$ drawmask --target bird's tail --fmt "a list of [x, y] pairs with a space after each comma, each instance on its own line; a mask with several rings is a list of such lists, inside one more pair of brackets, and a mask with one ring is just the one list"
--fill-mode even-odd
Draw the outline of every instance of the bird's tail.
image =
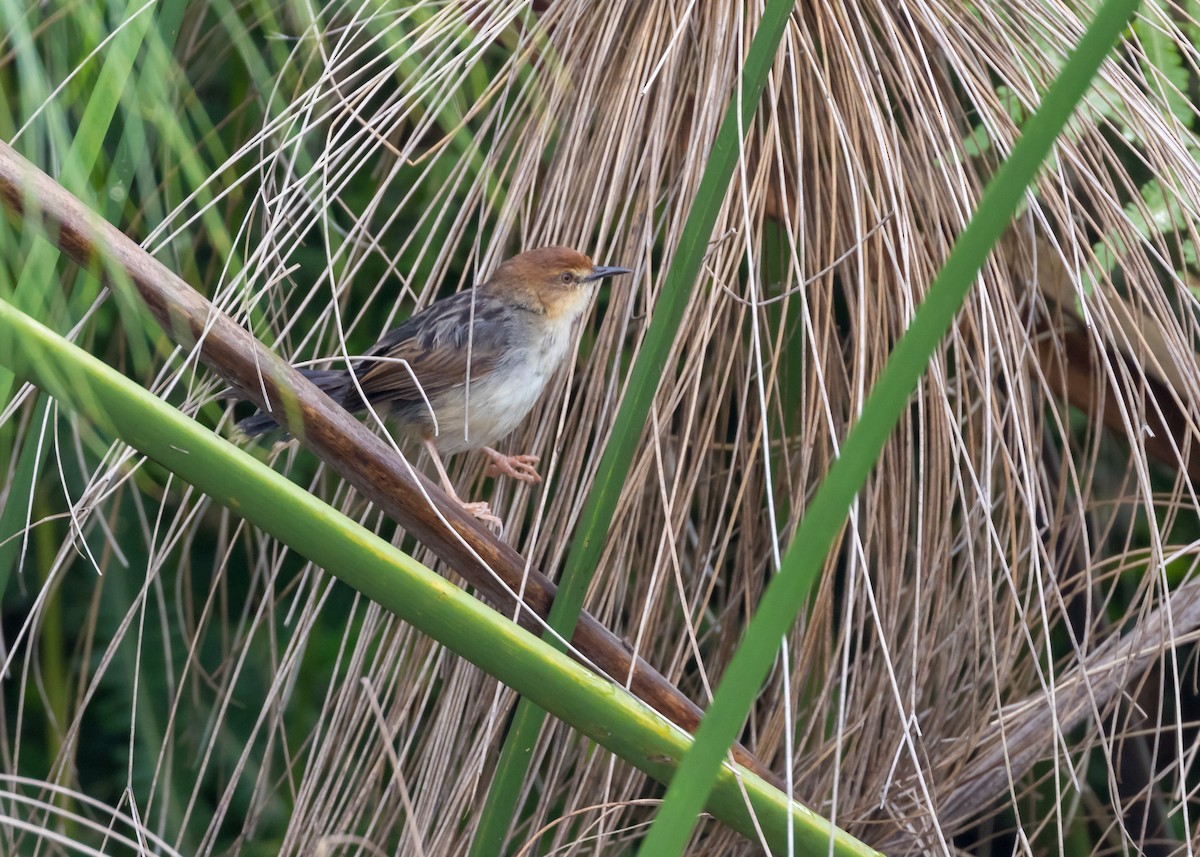
[[[336, 402], [343, 405], [348, 385], [349, 376], [345, 370], [331, 370], [299, 369], [301, 373]], [[245, 437], [254, 438], [280, 428], [279, 423], [271, 414], [258, 410], [256, 413], [237, 422], [235, 427]]]

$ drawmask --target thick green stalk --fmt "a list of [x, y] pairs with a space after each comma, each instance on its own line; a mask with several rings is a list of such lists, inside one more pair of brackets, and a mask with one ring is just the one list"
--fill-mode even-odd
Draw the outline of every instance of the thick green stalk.
[[1137, 6], [1137, 0], [1107, 0], [1027, 125], [1009, 157], [986, 188], [978, 210], [955, 245], [905, 334], [901, 337], [833, 466], [808, 508], [779, 571], [766, 590], [742, 642], [726, 670], [693, 744], [682, 762], [642, 848], [641, 854], [668, 857], [682, 852], [718, 773], [778, 652], [780, 640], [792, 624], [818, 578], [832, 544], [843, 527], [853, 499], [860, 490], [893, 429], [908, 407], [909, 399], [935, 350], [946, 334], [992, 248], [1006, 230], [1056, 140]]
[[[793, 0], [769, 0], [742, 69], [741, 87], [728, 105], [670, 265], [642, 346], [630, 372], [628, 384], [581, 515], [580, 526], [571, 547], [547, 624], [568, 640], [582, 610], [584, 598], [594, 576], [622, 488], [625, 483], [654, 398], [737, 163], [741, 141], [759, 103], [793, 7]], [[487, 798], [469, 857], [491, 857], [500, 853], [509, 830], [545, 714], [525, 698], [519, 702]]]
[[[599, 743], [661, 781], [666, 781], [691, 738], [624, 690], [599, 677], [238, 448], [200, 426], [188, 417], [7, 303], [0, 301], [0, 365], [37, 384], [64, 405], [93, 422], [102, 431], [120, 438], [376, 602], [531, 699]], [[796, 840], [816, 845], [833, 838], [846, 855], [874, 853], [802, 807], [798, 807], [749, 771], [740, 771], [741, 786], [728, 769], [719, 781], [709, 806], [714, 815], [748, 836], [754, 836], [754, 823], [743, 796], [743, 788], [771, 846], [778, 850], [792, 828]]]

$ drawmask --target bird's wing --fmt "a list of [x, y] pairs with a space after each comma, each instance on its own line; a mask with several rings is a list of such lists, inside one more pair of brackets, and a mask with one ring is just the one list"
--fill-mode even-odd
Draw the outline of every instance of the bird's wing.
[[[501, 310], [490, 297], [475, 290], [467, 290], [437, 302], [387, 334], [356, 363], [355, 370], [363, 394], [372, 402], [422, 401], [422, 392], [431, 399], [446, 390], [466, 383], [468, 364], [472, 381], [480, 380], [496, 367], [504, 355], [504, 319]], [[474, 334], [470, 334], [474, 319]]]

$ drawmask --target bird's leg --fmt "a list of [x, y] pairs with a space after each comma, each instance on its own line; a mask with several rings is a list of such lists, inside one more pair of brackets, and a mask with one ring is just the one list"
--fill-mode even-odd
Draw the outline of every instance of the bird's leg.
[[541, 460], [538, 455], [519, 455], [511, 456], [505, 455], [492, 448], [486, 446], [481, 448], [492, 460], [486, 473], [490, 476], [506, 475], [523, 482], [532, 483], [537, 483], [542, 481], [534, 466]]
[[452, 484], [435, 445], [431, 439], [425, 438], [423, 442], [431, 457], [440, 479], [443, 490], [466, 511], [480, 521], [502, 527], [504, 522], [498, 517], [491, 513], [489, 504], [483, 501], [473, 502], [465, 502], [459, 497]]

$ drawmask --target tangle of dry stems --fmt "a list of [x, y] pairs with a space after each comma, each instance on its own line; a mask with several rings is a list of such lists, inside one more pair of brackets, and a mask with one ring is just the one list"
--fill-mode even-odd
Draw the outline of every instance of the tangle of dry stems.
[[[890, 854], [938, 851], [981, 816], [1054, 839], [1075, 813], [1092, 812], [1109, 845], [1198, 843], [1189, 818], [1194, 740], [1180, 699], [1188, 672], [1176, 649], [1196, 631], [1197, 616], [1168, 600], [1167, 563], [1191, 576], [1196, 498], [1192, 477], [1200, 388], [1195, 300], [1169, 259], [1194, 233], [1200, 168], [1132, 36], [1123, 55], [1105, 64], [1099, 94], [1071, 128], [1030, 204], [988, 267], [862, 493], [810, 609], [789, 637], [790, 668], [773, 674], [746, 726], [745, 744], [792, 781], [796, 797]], [[997, 4], [846, 1], [798, 5], [686, 316], [615, 519], [588, 609], [703, 705], [807, 501], [1015, 130], [1011, 102], [1032, 106], [1089, 17], [1088, 9], [1016, 0]], [[244, 225], [245, 266], [219, 283], [214, 301], [298, 361], [343, 350], [344, 335], [375, 333], [521, 248], [561, 242], [651, 273], [669, 259], [758, 16], [737, 4], [562, 1], [536, 14], [524, 3], [425, 4], [386, 13], [375, 4], [332, 3], [293, 42], [294, 88], [270, 93], [271, 120], [227, 166], [259, 188]], [[316, 568], [287, 590], [277, 588], [282, 551], [224, 518], [216, 557], [250, 546], [256, 559], [250, 604], [222, 607], [220, 558], [206, 604], [179, 604], [192, 648], [223, 634], [226, 666], [212, 678], [191, 667], [179, 678], [146, 814], [167, 797], [174, 734], [188, 726], [190, 694], [260, 709], [257, 729], [233, 768], [261, 766], [242, 836], [253, 838], [268, 795], [286, 783], [295, 803], [280, 854], [301, 854], [332, 835], [417, 843], [428, 854], [465, 853], [513, 700], [509, 692], [368, 604], [357, 601], [315, 725], [297, 735], [287, 704], [310, 657], [305, 644], [332, 586]], [[510, 444], [543, 454], [547, 488], [498, 483], [490, 501], [514, 526], [505, 534], [535, 567], [560, 567], [621, 394], [622, 372], [653, 311], [659, 280], [650, 273], [604, 297], [575, 368]], [[618, 849], [650, 791], [643, 776], [552, 723], [540, 739], [515, 843], [540, 830], [556, 854]], [[1078, 805], [1067, 797], [1088, 785], [1088, 765], [1107, 765], [1109, 782], [1131, 737], [1112, 725], [1123, 694], [1142, 706], [1136, 729], [1171, 750], [1136, 790]], [[182, 490], [151, 539], [150, 581], [201, 526], [206, 501]], [[132, 505], [151, 520], [159, 513], [99, 474], [79, 506], [90, 527]], [[1152, 216], [1128, 173], [1134, 156], [1158, 179], [1181, 224], [1146, 234]], [[278, 649], [271, 687], [243, 687], [237, 653], [264, 638]], [[695, 853], [757, 853], [757, 847], [710, 823], [696, 832]], [[310, 291], [289, 276], [304, 245], [318, 240], [329, 263]], [[374, 527], [382, 523], [323, 470], [310, 487]], [[1162, 6], [1142, 13], [1195, 70], [1197, 53]], [[464, 135], [445, 121], [469, 73], [490, 73], [487, 95], [459, 111]], [[1166, 804], [1180, 834], [1131, 824], [1129, 811], [1149, 799]], [[214, 846], [231, 794], [210, 818], [193, 817], [194, 792], [180, 826]], [[1091, 356], [1090, 384], [1062, 369], [1069, 341]], [[1084, 667], [1124, 651], [1129, 669], [1117, 683]], [[185, 207], [163, 222], [147, 244], [158, 247], [195, 214]], [[468, 456], [456, 463], [459, 486], [479, 488], [483, 463]], [[1060, 796], [1042, 817], [1023, 815], [1038, 788]], [[579, 811], [589, 838], [572, 848], [577, 827], [552, 820]], [[985, 127], [990, 149], [967, 153], [973, 125]], [[387, 270], [362, 301], [368, 261]], [[365, 201], [344, 191], [367, 176], [375, 189]], [[213, 764], [211, 743], [197, 755], [200, 775]], [[163, 393], [194, 379], [162, 376]], [[191, 407], [216, 387], [189, 387]], [[1119, 247], [1115, 270], [1096, 250]]]

